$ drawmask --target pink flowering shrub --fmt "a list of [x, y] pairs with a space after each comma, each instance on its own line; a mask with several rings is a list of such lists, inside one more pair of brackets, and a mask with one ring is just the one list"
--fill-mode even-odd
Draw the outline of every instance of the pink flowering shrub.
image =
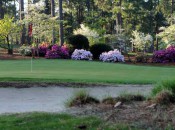
[[153, 55], [153, 62], [158, 63], [164, 63], [175, 62], [175, 46], [171, 46], [166, 49], [164, 50], [155, 51]]
[[71, 58], [75, 60], [92, 60], [93, 55], [92, 54], [90, 51], [87, 51], [83, 49], [78, 49], [80, 50], [76, 49], [75, 50], [72, 54]]
[[120, 54], [122, 53], [120, 52], [116, 49], [115, 50], [107, 52], [104, 52], [100, 55], [99, 60], [103, 61], [104, 62], [124, 62], [124, 56]]
[[58, 46], [57, 44], [54, 44], [49, 51], [48, 49], [45, 56], [47, 59], [65, 59], [69, 58], [69, 51], [66, 47], [62, 46]]

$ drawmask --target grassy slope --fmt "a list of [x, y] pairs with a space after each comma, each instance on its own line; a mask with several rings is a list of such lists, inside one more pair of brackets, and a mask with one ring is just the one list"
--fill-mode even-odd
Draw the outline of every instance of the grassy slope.
[[108, 125], [100, 120], [94, 117], [73, 117], [68, 115], [62, 114], [57, 114], [39, 113], [25, 113], [27, 114], [23, 114], [5, 115], [1, 115], [0, 118], [0, 129], [3, 130], [78, 130], [77, 126], [81, 126], [83, 125], [87, 126], [87, 130], [95, 130], [99, 129], [112, 130], [116, 130], [116, 128], [119, 128], [121, 130], [128, 130], [129, 128], [129, 127], [122, 125], [116, 125], [115, 127], [110, 125]]
[[154, 83], [161, 80], [168, 80], [175, 79], [175, 67], [161, 67], [141, 66], [127, 65], [123, 64], [113, 63], [91, 62], [85, 61], [60, 60], [49, 60], [42, 59], [38, 60], [33, 60], [33, 72], [31, 72], [31, 61], [29, 60], [1, 60], [0, 63], [0, 81], [26, 80], [33, 81], [52, 81], [75, 82], [90, 82], [113, 83], [134, 83], [132, 84], [141, 83], [139, 84], [146, 83]]

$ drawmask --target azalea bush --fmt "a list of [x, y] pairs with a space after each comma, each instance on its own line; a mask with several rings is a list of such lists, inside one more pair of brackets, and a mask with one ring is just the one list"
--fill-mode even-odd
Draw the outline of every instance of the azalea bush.
[[52, 49], [47, 50], [45, 57], [48, 59], [65, 59], [69, 58], [69, 51], [66, 47], [62, 46], [57, 46], [59, 45], [55, 44], [50, 48]]
[[90, 51], [87, 51], [83, 49], [78, 49], [80, 50], [76, 49], [75, 50], [72, 54], [71, 58], [75, 60], [92, 60], [93, 55], [92, 54]]
[[153, 62], [158, 63], [164, 63], [175, 62], [175, 46], [169, 46], [169, 47], [163, 50], [161, 50], [154, 52], [153, 57]]
[[22, 45], [18, 50], [19, 54], [25, 56], [31, 56], [32, 54], [32, 47], [30, 46]]
[[39, 44], [38, 48], [39, 54], [39, 56], [45, 56], [50, 45], [50, 43], [44, 42], [40, 44]]
[[124, 62], [124, 56], [120, 53], [122, 52], [119, 52], [116, 48], [115, 50], [107, 52], [104, 52], [100, 55], [99, 60], [103, 61], [104, 62]]

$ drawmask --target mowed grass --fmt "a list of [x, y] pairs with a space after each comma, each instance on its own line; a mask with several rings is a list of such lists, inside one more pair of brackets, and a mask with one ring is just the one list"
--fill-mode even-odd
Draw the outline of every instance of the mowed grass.
[[80, 130], [79, 127], [86, 127], [86, 130], [96, 130], [100, 129], [111, 130], [116, 130], [116, 128], [120, 128], [122, 130], [126, 130], [131, 129], [126, 125], [117, 125], [113, 126], [105, 123], [101, 120], [97, 118], [93, 117], [74, 117], [69, 115], [63, 114], [58, 114], [40, 113], [25, 113], [23, 114], [4, 115], [1, 115], [0, 118], [0, 130]]
[[31, 60], [1, 60], [0, 63], [0, 81], [40, 81], [63, 82], [73, 82], [96, 83], [119, 83], [138, 84], [142, 84], [155, 83], [162, 80], [174, 80], [175, 78], [175, 67], [171, 67], [165, 66], [164, 67], [146, 66], [130, 65], [118, 63], [105, 63], [101, 62], [83, 61], [64, 60], [60, 60], [34, 59], [32, 62], [33, 62], [32, 67], [32, 72], [31, 70]]

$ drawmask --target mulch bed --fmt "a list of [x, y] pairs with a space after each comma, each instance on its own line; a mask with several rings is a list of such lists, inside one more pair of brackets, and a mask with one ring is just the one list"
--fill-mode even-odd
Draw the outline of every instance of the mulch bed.
[[29, 59], [32, 57], [22, 56], [21, 55], [14, 53], [16, 54], [10, 55], [4, 53], [0, 53], [0, 60], [16, 60], [25, 59]]

